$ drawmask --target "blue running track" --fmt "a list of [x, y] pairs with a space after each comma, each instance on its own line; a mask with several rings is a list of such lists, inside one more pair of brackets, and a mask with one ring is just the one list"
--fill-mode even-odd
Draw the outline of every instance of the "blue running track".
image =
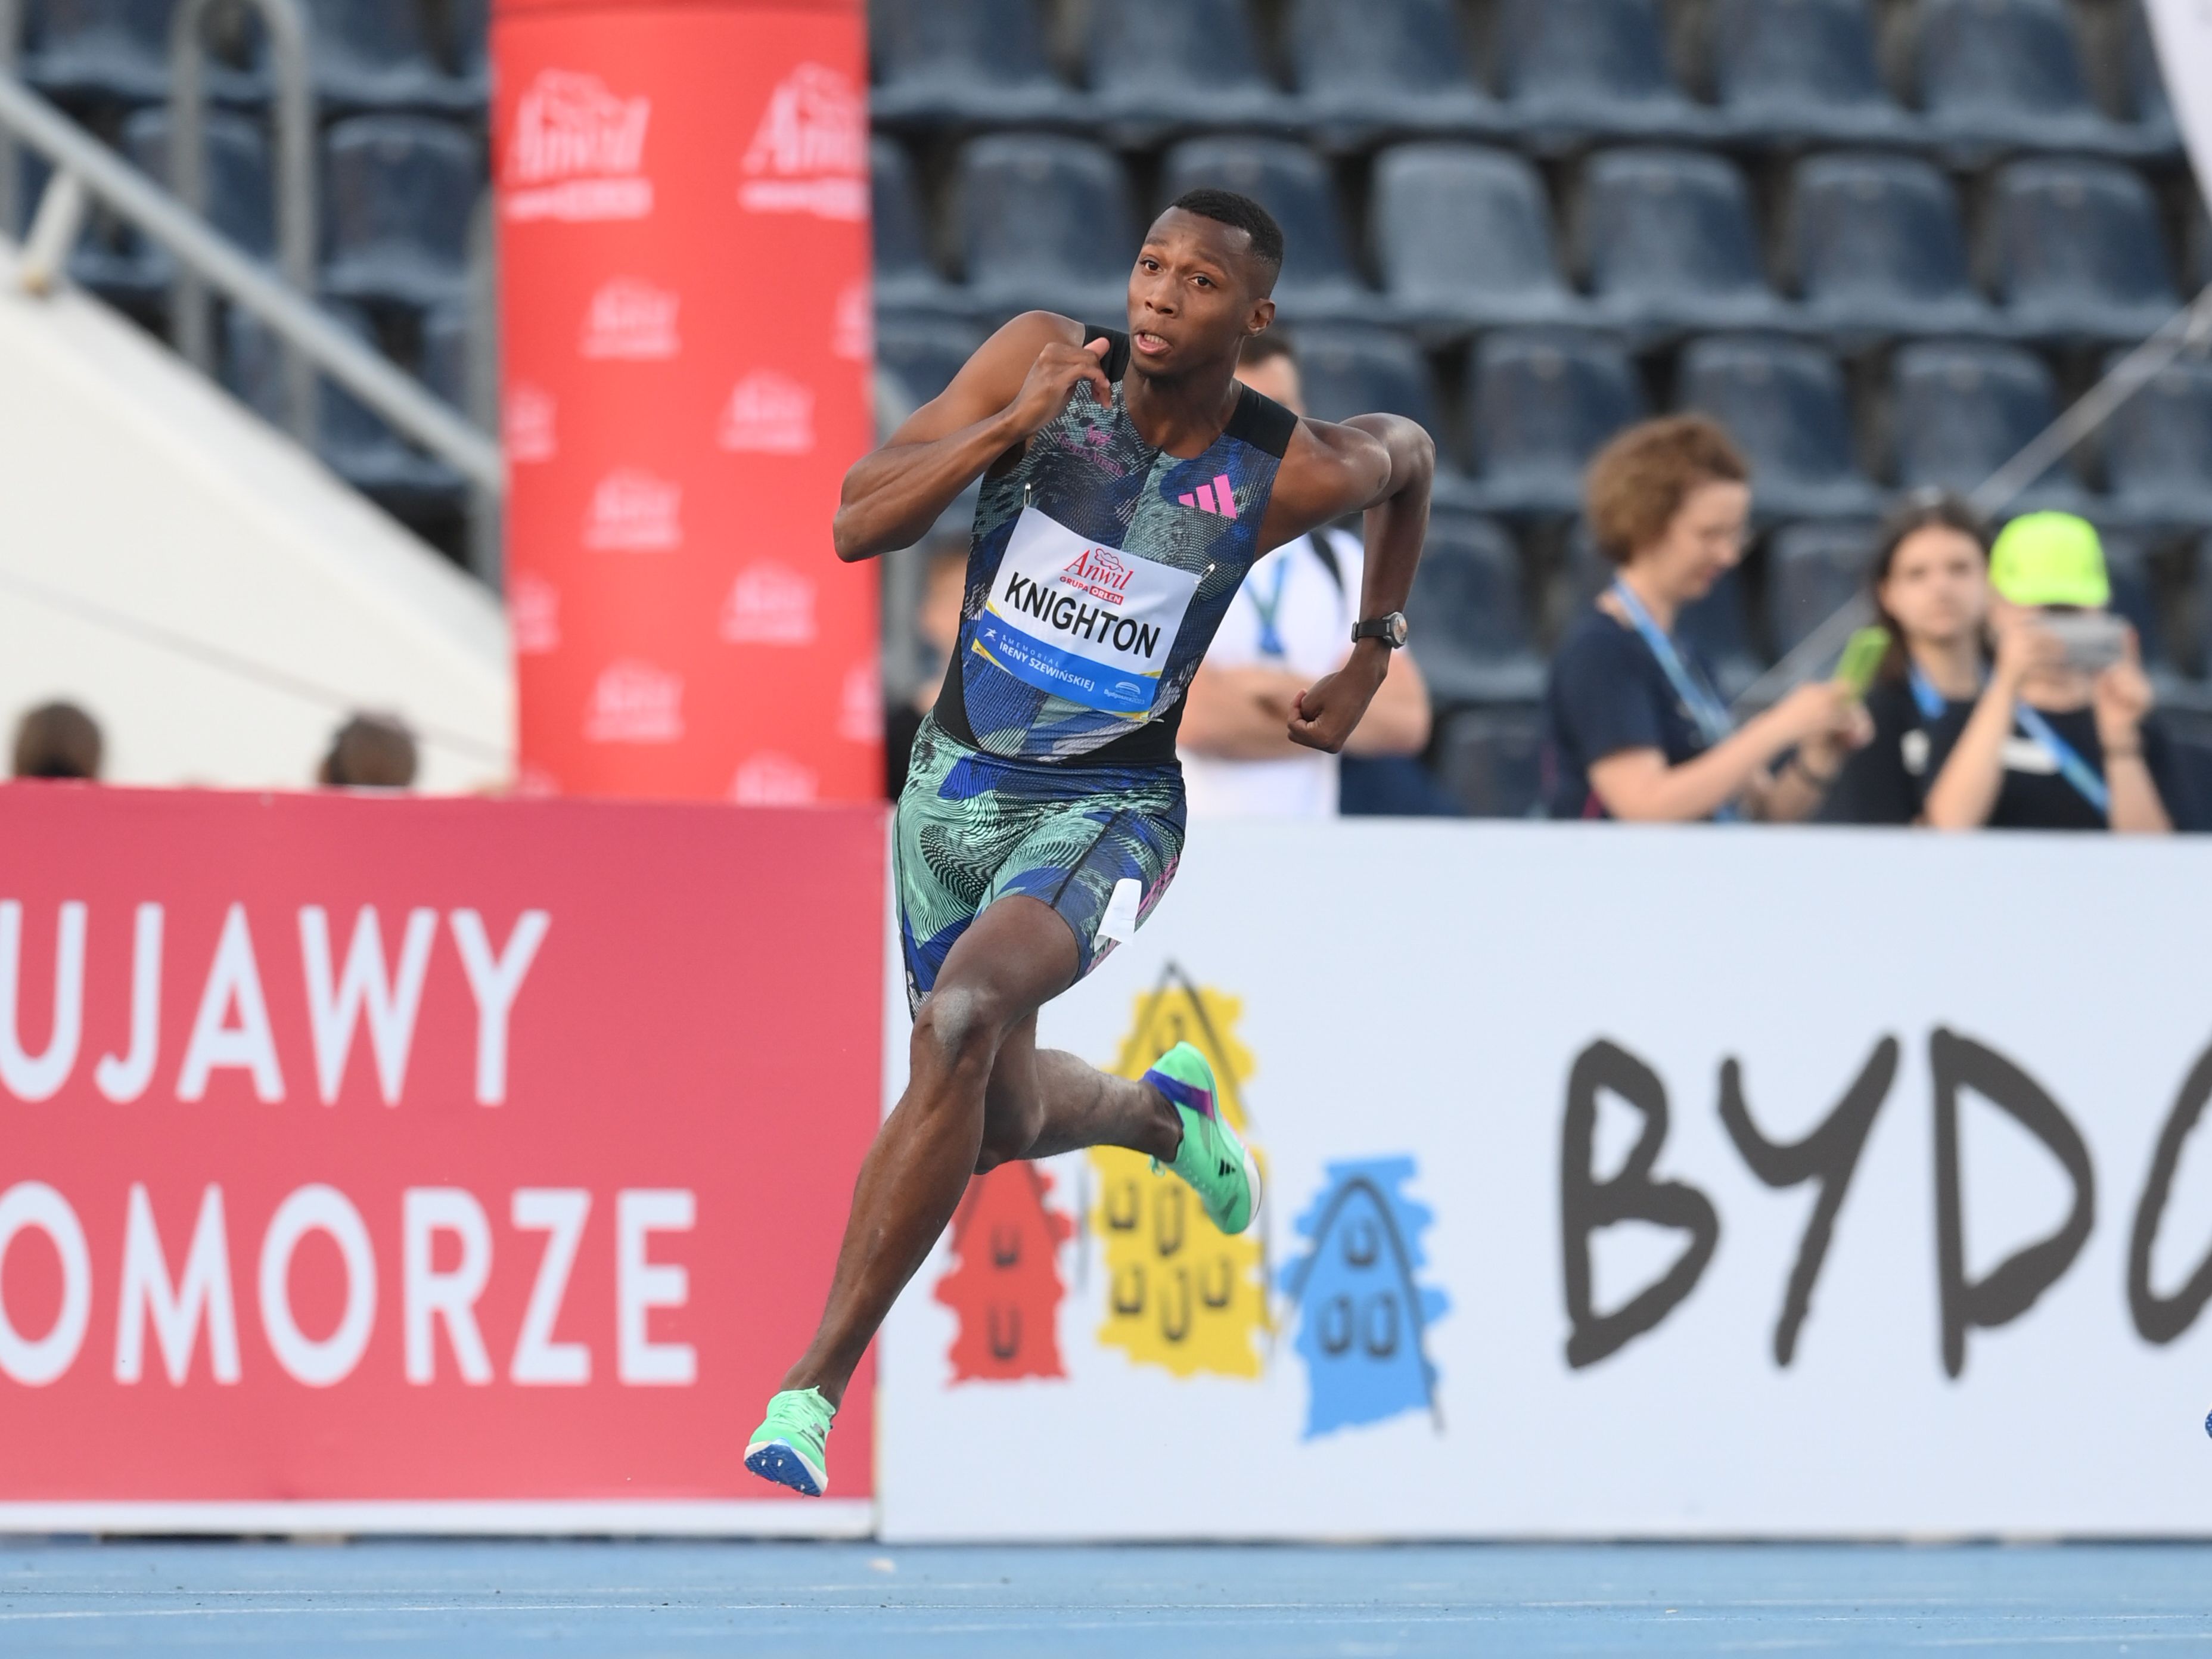
[[2194, 1546], [1926, 1547], [1703, 1546], [1079, 1548], [899, 1548], [870, 1545], [404, 1542], [328, 1546], [220, 1543], [100, 1544], [0, 1544], [0, 1654], [406, 1655], [412, 1659], [494, 1659], [514, 1654], [781, 1656], [912, 1656], [1000, 1659], [1342, 1656], [1949, 1650], [1975, 1655], [2212, 1652], [2212, 1548]]

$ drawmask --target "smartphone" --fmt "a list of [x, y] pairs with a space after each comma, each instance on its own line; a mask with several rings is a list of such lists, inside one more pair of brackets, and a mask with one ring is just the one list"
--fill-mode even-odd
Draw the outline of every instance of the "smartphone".
[[2085, 673], [2098, 674], [2124, 658], [2127, 625], [2122, 617], [2105, 611], [2045, 612], [2039, 618], [2040, 625], [2063, 642], [2066, 667]]
[[1887, 628], [1877, 625], [1857, 629], [1846, 642], [1833, 678], [1849, 685], [1855, 695], [1863, 699], [1890, 648], [1893, 638]]

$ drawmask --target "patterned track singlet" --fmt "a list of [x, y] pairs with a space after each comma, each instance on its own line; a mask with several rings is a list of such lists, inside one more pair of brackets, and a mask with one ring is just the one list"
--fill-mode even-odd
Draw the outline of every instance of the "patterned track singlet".
[[1018, 465], [983, 483], [975, 515], [959, 641], [934, 710], [919, 736], [895, 823], [894, 864], [910, 1004], [919, 1006], [958, 937], [993, 899], [1019, 892], [1052, 904], [1073, 929], [1084, 975], [1148, 915], [1171, 880], [1184, 843], [1184, 794], [1174, 745], [1185, 690], [1257, 553], [1260, 527], [1297, 417], [1246, 386], [1224, 432], [1200, 457], [1181, 460], [1145, 443], [1124, 406], [1122, 381], [1130, 350], [1126, 334], [1085, 326], [1085, 341], [1106, 337], [1113, 403], [1103, 408], [1081, 386], [1063, 414], [1030, 437]]

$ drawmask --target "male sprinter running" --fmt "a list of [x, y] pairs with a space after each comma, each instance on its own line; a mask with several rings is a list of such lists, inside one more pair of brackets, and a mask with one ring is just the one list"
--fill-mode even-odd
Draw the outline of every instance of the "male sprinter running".
[[952, 1217], [972, 1173], [1102, 1144], [1146, 1152], [1188, 1183], [1224, 1233], [1247, 1228], [1260, 1199], [1251, 1160], [1215, 1107], [1214, 1079], [1197, 1049], [1180, 1043], [1138, 1082], [1103, 1074], [1073, 1054], [1036, 1048], [1036, 1012], [1132, 934], [1172, 879], [1184, 842], [1184, 800], [1175, 742], [1183, 693], [1249, 568], [1262, 553], [1353, 511], [1367, 511], [1364, 591], [1350, 662], [1304, 693], [1288, 726], [1294, 742], [1338, 752], [1384, 681], [1425, 536], [1434, 461], [1431, 439], [1408, 419], [1370, 414], [1338, 426], [1300, 418], [1235, 380], [1241, 344], [1270, 325], [1283, 238], [1270, 216], [1247, 198], [1208, 188], [1185, 194], [1150, 228], [1129, 279], [1127, 335], [1042, 312], [1015, 318], [976, 351], [947, 389], [847, 474], [833, 538], [848, 562], [910, 545], [981, 475], [960, 640], [934, 712], [922, 726], [895, 822], [894, 867], [913, 1028], [910, 1084], [863, 1161], [823, 1319], [746, 1449], [750, 1469], [811, 1496], [827, 1491], [827, 1433], [850, 1376], [889, 1310]]

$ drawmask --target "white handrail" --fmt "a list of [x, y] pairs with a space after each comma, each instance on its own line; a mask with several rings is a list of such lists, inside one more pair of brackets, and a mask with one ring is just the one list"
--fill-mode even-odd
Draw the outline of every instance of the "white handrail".
[[[274, 77], [275, 222], [279, 268], [296, 292], [311, 295], [316, 289], [319, 246], [318, 114], [310, 62], [307, 20], [298, 0], [246, 0], [259, 15], [269, 40], [269, 59]], [[207, 213], [205, 23], [217, 0], [181, 0], [172, 18], [169, 183], [179, 202], [204, 218]], [[178, 349], [205, 374], [215, 374], [216, 357], [205, 288], [188, 268], [176, 283], [172, 321]], [[313, 367], [296, 347], [288, 344], [283, 354], [287, 425], [303, 443], [313, 443], [317, 413]]]
[[61, 173], [73, 174], [93, 196], [161, 245], [206, 282], [268, 325], [326, 374], [410, 438], [441, 457], [479, 488], [499, 498], [506, 493], [506, 470], [498, 442], [422, 387], [414, 380], [325, 317], [307, 296], [295, 291], [208, 226], [167, 192], [84, 132], [52, 105], [13, 76], [0, 73], [0, 130], [44, 154]]

